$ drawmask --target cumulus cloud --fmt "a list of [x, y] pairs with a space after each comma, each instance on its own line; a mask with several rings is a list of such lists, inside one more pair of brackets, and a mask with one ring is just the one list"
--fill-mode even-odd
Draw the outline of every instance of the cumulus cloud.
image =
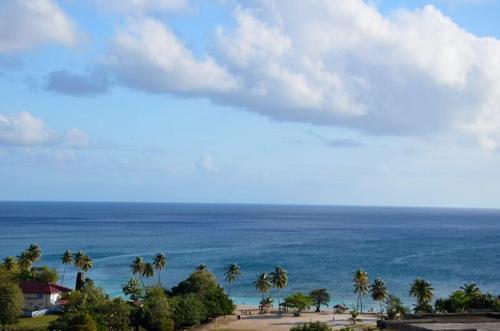
[[58, 70], [60, 71], [55, 71], [49, 74], [45, 88], [49, 90], [63, 94], [78, 96], [93, 96], [102, 94], [108, 91], [110, 83], [106, 75], [100, 72], [96, 71], [86, 75], [78, 74], [65, 70]]
[[43, 120], [34, 116], [28, 112], [21, 112], [17, 113], [0, 114], [0, 145], [15, 146], [53, 146], [76, 147], [84, 147], [89, 145], [90, 140], [88, 135], [80, 130], [75, 128], [62, 132], [58, 132], [46, 126]]
[[190, 50], [186, 48], [166, 26], [155, 19], [134, 19], [116, 35], [110, 47], [110, 51], [104, 63], [119, 82], [128, 86], [152, 92], [183, 93], [187, 94], [204, 93], [215, 93], [226, 92], [236, 88], [237, 84], [236, 80], [222, 68], [218, 66], [212, 58], [196, 59]]
[[2, 1], [0, 13], [0, 53], [8, 53], [28, 49], [43, 43], [55, 43], [70, 46], [76, 42], [76, 38], [74, 25], [57, 4], [50, 0], [11, 0], [7, 1]]
[[248, 2], [234, 10], [234, 24], [216, 30], [214, 43], [203, 56], [195, 56], [163, 22], [149, 18], [133, 19], [114, 36], [103, 64], [118, 83], [144, 91], [206, 97], [217, 103], [240, 107], [282, 121], [293, 121], [352, 128], [366, 134], [381, 135], [459, 135], [478, 141], [485, 149], [496, 150], [500, 140], [500, 40], [490, 37], [478, 37], [466, 31], [432, 5], [413, 10], [400, 9], [385, 16], [372, 4], [359, 0], [345, 1], [341, 0], [289, 1], [268, 0]]

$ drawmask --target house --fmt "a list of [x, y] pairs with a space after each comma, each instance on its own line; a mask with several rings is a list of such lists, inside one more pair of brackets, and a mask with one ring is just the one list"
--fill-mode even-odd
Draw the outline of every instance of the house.
[[63, 293], [70, 292], [72, 290], [63, 286], [47, 282], [30, 281], [26, 281], [21, 283], [21, 288], [23, 293], [24, 299], [24, 309], [27, 311], [36, 311], [45, 309], [49, 309], [53, 307], [58, 306]]

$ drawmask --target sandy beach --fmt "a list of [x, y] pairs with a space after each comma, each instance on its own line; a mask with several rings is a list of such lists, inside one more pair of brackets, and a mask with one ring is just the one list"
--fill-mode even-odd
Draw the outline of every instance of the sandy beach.
[[[292, 312], [279, 316], [275, 313], [259, 314], [256, 308], [251, 315], [240, 315], [240, 319], [230, 319], [220, 323], [216, 330], [221, 330], [230, 331], [234, 330], [255, 331], [259, 331], [263, 330], [270, 331], [289, 331], [291, 327], [308, 322], [321, 321], [329, 324], [335, 331], [346, 325], [352, 325], [350, 318], [351, 314], [334, 314], [332, 310], [326, 310], [319, 313], [311, 312], [304, 312], [298, 317], [294, 317]], [[357, 322], [358, 325], [371, 325], [375, 326], [377, 316], [373, 314], [364, 314], [357, 317], [362, 320]], [[240, 312], [241, 307], [238, 307], [238, 312]]]

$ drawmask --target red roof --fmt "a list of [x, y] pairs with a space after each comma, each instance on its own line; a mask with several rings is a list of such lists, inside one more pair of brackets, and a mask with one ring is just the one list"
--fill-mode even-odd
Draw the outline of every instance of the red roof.
[[73, 290], [60, 285], [46, 282], [30, 281], [26, 281], [21, 283], [21, 288], [23, 293], [39, 293], [50, 294], [62, 292], [69, 292]]

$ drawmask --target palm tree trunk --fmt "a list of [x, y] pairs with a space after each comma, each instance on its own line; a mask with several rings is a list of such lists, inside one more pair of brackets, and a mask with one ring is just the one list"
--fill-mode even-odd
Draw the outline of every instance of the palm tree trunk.
[[158, 282], [161, 287], [161, 271], [159, 268], [158, 273]]
[[64, 266], [63, 272], [62, 281], [61, 285], [64, 285], [64, 281], [66, 269], [66, 266]]
[[281, 309], [280, 298], [280, 288], [278, 288], [278, 313]]

